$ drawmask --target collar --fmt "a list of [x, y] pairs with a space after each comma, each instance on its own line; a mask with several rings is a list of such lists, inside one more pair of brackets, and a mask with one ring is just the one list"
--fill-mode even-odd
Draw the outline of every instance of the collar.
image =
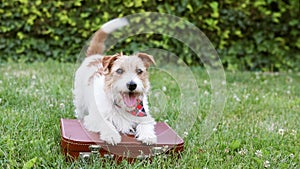
[[[125, 111], [127, 112], [134, 116], [139, 117], [143, 117], [147, 116], [147, 115], [144, 108], [143, 103], [139, 98], [137, 101], [137, 104], [134, 110], [132, 111]], [[121, 108], [121, 106], [119, 106], [114, 100], [114, 105], [119, 108]]]

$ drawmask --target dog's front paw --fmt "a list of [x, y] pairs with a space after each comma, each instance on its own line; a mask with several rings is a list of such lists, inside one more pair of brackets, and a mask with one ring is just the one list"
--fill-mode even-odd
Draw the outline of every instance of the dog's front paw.
[[121, 142], [121, 135], [119, 133], [115, 132], [103, 132], [102, 134], [101, 132], [100, 139], [102, 140], [109, 144], [116, 145]]
[[156, 144], [157, 142], [157, 137], [154, 130], [154, 124], [139, 124], [137, 127], [136, 132], [136, 136], [137, 140], [148, 145], [152, 144]]
[[143, 143], [148, 144], [146, 145], [156, 144], [157, 143], [157, 139], [156, 135], [140, 135], [137, 139], [137, 140], [142, 142]]

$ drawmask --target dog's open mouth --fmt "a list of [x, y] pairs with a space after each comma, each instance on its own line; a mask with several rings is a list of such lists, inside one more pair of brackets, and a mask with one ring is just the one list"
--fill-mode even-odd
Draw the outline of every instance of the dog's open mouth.
[[126, 93], [122, 93], [123, 100], [127, 107], [133, 107], [137, 105], [137, 100], [138, 100], [140, 95], [139, 93], [129, 92], [124, 92]]

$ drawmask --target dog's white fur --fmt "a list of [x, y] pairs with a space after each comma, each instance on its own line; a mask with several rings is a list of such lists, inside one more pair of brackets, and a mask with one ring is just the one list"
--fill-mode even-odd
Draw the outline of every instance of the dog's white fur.
[[[102, 54], [106, 37], [111, 32], [128, 24], [127, 20], [123, 19], [116, 19], [102, 26], [101, 29], [96, 32], [87, 51], [87, 56], [76, 72], [73, 92], [74, 96], [75, 113], [78, 119], [84, 120], [83, 121], [85, 128], [91, 131], [100, 133], [100, 138], [110, 144], [116, 145], [121, 142], [121, 137], [119, 132], [124, 133], [131, 133], [133, 130], [137, 139], [147, 144], [154, 144], [158, 141], [154, 131], [155, 122], [149, 113], [147, 94], [150, 87], [147, 72], [147, 68], [154, 63], [153, 57], [144, 53], [139, 53], [132, 56], [126, 56], [121, 54], [117, 54], [113, 56], [103, 56]], [[142, 100], [147, 116], [143, 117], [138, 117], [128, 113], [136, 107], [127, 106], [123, 99], [122, 94], [130, 92], [126, 85], [130, 80], [136, 83], [136, 88], [133, 92], [135, 93], [135, 97]], [[120, 73], [117, 71], [120, 67], [124, 71]], [[137, 70], [142, 71], [142, 73], [138, 74]]]

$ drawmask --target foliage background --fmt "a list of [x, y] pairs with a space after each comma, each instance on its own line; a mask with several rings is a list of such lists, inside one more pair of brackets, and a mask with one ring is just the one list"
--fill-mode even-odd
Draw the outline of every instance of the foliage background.
[[[300, 71], [300, 22], [299, 18], [300, 14], [299, 1], [295, 0], [249, 0], [241, 1], [227, 0], [215, 1], [211, 0], [203, 1], [193, 1], [183, 0], [179, 1], [125, 0], [91, 0], [87, 1], [79, 0], [68, 1], [16, 0], [0, 0], [0, 62], [7, 61], [32, 62], [38, 61], [55, 60], [63, 62], [75, 62], [80, 51], [87, 40], [102, 24], [114, 18], [148, 11], [172, 14], [190, 21], [202, 30], [214, 45], [225, 67], [229, 70], [294, 71]], [[141, 43], [151, 47], [165, 49], [176, 54], [190, 65], [201, 65], [195, 54], [180, 42], [168, 37], [157, 35], [150, 35], [146, 38], [139, 36], [126, 40], [121, 46], [123, 51], [133, 52], [139, 49]]]

